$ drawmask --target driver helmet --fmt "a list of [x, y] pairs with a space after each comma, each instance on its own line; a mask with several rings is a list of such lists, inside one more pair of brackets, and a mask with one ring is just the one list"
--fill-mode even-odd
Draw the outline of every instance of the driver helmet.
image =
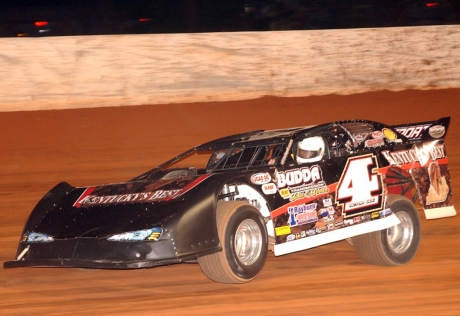
[[297, 150], [296, 159], [299, 164], [315, 162], [322, 160], [324, 154], [325, 148], [324, 140], [318, 136], [306, 138], [300, 141], [297, 146]]

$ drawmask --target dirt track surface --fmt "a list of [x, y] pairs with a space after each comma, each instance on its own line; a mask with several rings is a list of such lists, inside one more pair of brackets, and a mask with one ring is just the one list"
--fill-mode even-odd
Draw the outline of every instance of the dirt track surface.
[[[197, 264], [185, 264], [141, 270], [127, 271], [27, 268], [0, 270], [0, 315], [73, 315], [77, 314], [144, 315], [234, 315], [238, 314], [275, 315], [460, 315], [460, 216], [438, 220], [426, 221], [422, 212], [422, 241], [418, 255], [409, 265], [391, 268], [367, 265], [361, 262], [350, 245], [342, 241], [306, 251], [275, 258], [271, 252], [264, 269], [254, 281], [240, 285], [227, 285], [211, 282], [201, 271]], [[446, 140], [456, 208], [460, 212], [460, 90], [380, 92], [346, 96], [334, 95], [292, 99], [266, 98], [241, 102], [163, 105], [75, 110], [0, 113], [0, 262], [14, 259], [17, 243], [28, 215], [38, 201], [52, 186], [64, 180], [75, 186], [80, 186], [128, 180], [194, 145], [222, 136], [253, 129], [268, 129], [317, 124], [335, 120], [361, 118], [396, 124], [430, 120], [445, 116], [452, 118]]]

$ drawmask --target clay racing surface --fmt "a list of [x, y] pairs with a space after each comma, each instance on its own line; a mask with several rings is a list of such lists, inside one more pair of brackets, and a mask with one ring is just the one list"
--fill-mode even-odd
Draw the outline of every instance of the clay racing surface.
[[[0, 269], [0, 310], [2, 315], [73, 315], [77, 314], [144, 315], [235, 315], [239, 314], [292, 315], [458, 315], [460, 308], [460, 216], [438, 220], [426, 221], [420, 209], [422, 220], [422, 239], [418, 254], [409, 265], [398, 267], [384, 267], [367, 265], [361, 262], [350, 245], [344, 241], [276, 258], [270, 252], [265, 267], [255, 280], [243, 285], [226, 285], [212, 282], [202, 273], [198, 264], [184, 264], [148, 269], [125, 271], [95, 270], [86, 271], [64, 268], [38, 268]], [[451, 115], [451, 123], [446, 140], [456, 210], [460, 212], [460, 112], [459, 108], [460, 90], [426, 91], [378, 92], [346, 96], [335, 95], [285, 99], [269, 97], [250, 101], [48, 111], [0, 113], [0, 262], [14, 259], [17, 243], [28, 215], [40, 198], [57, 183], [64, 180], [75, 186], [94, 185], [128, 180], [193, 146], [221, 136], [256, 129], [272, 129], [317, 124], [335, 120], [359, 118], [394, 124], [431, 120]]]

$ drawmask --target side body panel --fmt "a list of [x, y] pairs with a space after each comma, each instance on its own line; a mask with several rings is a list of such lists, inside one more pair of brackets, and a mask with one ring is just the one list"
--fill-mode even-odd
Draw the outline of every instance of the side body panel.
[[[337, 132], [333, 139], [342, 138], [352, 144], [351, 149], [340, 155], [330, 155], [321, 161], [299, 165], [288, 158], [285, 166], [264, 174], [260, 174], [255, 178], [271, 180], [254, 183], [260, 187], [266, 197], [275, 198], [270, 216], [273, 222], [275, 239], [275, 254], [279, 255], [309, 248], [361, 234], [391, 227], [399, 223], [386, 203], [387, 193], [404, 195], [415, 201], [418, 197], [428, 219], [452, 216], [456, 214], [453, 205], [448, 162], [443, 139], [449, 123], [449, 118], [431, 122], [408, 125], [404, 128], [413, 129], [417, 126], [424, 126], [418, 136], [406, 137], [401, 126], [390, 127], [379, 124], [359, 123], [367, 126], [365, 131], [357, 129], [358, 122], [346, 122], [342, 124], [344, 132]], [[316, 134], [311, 132], [308, 136], [321, 136], [326, 140], [331, 137], [331, 131], [323, 128]], [[356, 130], [349, 131], [347, 124]]]

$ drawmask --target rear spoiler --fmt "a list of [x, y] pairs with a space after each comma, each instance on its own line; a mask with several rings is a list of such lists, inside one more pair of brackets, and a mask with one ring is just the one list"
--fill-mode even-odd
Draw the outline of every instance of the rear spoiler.
[[411, 151], [416, 153], [411, 157], [415, 157], [417, 161], [405, 166], [411, 175], [416, 187], [418, 196], [425, 213], [426, 219], [432, 219], [455, 216], [456, 212], [453, 202], [451, 180], [444, 140], [450, 121], [450, 116], [438, 119], [440, 120], [392, 126], [393, 129], [413, 143], [413, 148], [398, 153], [404, 154], [407, 151]]
[[447, 132], [450, 121], [450, 117], [444, 117], [435, 121], [431, 121], [423, 122], [401, 125], [395, 125], [390, 127], [411, 141], [429, 140], [436, 139], [444, 139]]

